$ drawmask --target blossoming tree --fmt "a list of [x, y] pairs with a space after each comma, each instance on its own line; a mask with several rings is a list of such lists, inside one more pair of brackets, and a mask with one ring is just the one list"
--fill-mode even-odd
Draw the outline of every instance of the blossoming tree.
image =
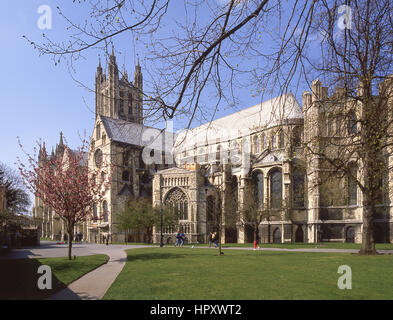
[[108, 169], [104, 179], [100, 175], [96, 170], [88, 167], [86, 159], [87, 155], [86, 148], [87, 145], [85, 140], [77, 150], [71, 150], [66, 144], [64, 147], [64, 154], [61, 156], [52, 155], [48, 156], [45, 149], [45, 143], [41, 151], [38, 159], [26, 153], [28, 159], [29, 165], [24, 165], [18, 158], [18, 166], [25, 184], [29, 190], [42, 200], [44, 204], [52, 209], [63, 220], [68, 236], [68, 257], [71, 261], [72, 242], [74, 230], [74, 226], [78, 223], [86, 221], [92, 216], [94, 205], [102, 202], [106, 192], [110, 188], [111, 175]]

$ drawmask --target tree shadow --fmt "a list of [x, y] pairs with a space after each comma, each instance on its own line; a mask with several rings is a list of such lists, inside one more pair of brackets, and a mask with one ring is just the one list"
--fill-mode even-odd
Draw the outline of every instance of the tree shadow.
[[155, 253], [145, 253], [141, 254], [137, 253], [129, 253], [127, 256], [127, 260], [128, 262], [142, 260], [142, 261], [147, 260], [155, 260], [172, 259], [186, 258], [187, 254], [175, 253], [159, 253], [153, 252]]
[[43, 274], [38, 274], [38, 269], [42, 264], [36, 259], [9, 259], [1, 261], [0, 284], [0, 300], [39, 300], [47, 298], [57, 292], [61, 289], [67, 286], [52, 273], [52, 289], [39, 289], [38, 284], [38, 280]]

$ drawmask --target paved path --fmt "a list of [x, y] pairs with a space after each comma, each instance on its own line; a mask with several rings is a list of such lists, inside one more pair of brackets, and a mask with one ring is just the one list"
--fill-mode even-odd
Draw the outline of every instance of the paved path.
[[[127, 260], [126, 249], [150, 247], [146, 245], [109, 245], [109, 246], [97, 244], [73, 244], [72, 254], [78, 256], [84, 256], [98, 254], [105, 254], [109, 256], [109, 262], [90, 272], [73, 282], [64, 289], [50, 297], [49, 300], [93, 300], [102, 299], [106, 292], [123, 268]], [[13, 250], [9, 255], [0, 259], [46, 258], [55, 257], [64, 257], [68, 255], [68, 245], [59, 245], [55, 242], [45, 241], [41, 241], [41, 246]]]
[[[49, 300], [97, 300], [102, 299], [105, 294], [119, 274], [123, 268], [127, 260], [126, 252], [122, 249], [116, 248], [111, 248], [113, 249], [106, 253], [110, 258], [107, 263], [88, 273], [72, 283], [67, 287], [49, 298]], [[98, 250], [102, 254], [102, 250]]]

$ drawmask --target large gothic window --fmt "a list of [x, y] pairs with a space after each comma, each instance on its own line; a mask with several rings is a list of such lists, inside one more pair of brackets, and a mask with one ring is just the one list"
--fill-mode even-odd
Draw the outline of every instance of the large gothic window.
[[270, 207], [273, 209], [278, 209], [282, 208], [282, 174], [281, 170], [277, 169], [274, 169], [270, 174]]
[[273, 150], [277, 148], [277, 137], [274, 133], [272, 136], [272, 148]]
[[356, 113], [352, 110], [351, 110], [348, 115], [348, 135], [357, 134], [357, 118]]
[[220, 161], [221, 159], [221, 145], [218, 145], [216, 151], [216, 161]]
[[262, 134], [262, 146], [263, 150], [266, 150], [268, 147], [267, 139], [265, 134]]
[[232, 192], [233, 202], [232, 200], [233, 206], [233, 210], [236, 212], [238, 209], [238, 180], [236, 176], [232, 176], [232, 182], [231, 184], [232, 188]]
[[93, 209], [93, 219], [94, 221], [97, 217], [97, 206], [94, 202]]
[[106, 200], [104, 200], [103, 203], [103, 216], [104, 222], [108, 222], [108, 204]]
[[174, 210], [177, 214], [179, 218], [179, 220], [188, 220], [188, 202], [186, 194], [179, 188], [175, 188], [169, 191], [168, 195], [166, 196], [165, 205]]
[[101, 131], [100, 124], [97, 124], [96, 129], [96, 140], [99, 140], [101, 137]]
[[303, 208], [304, 206], [304, 202], [305, 186], [304, 188], [305, 180], [305, 176], [304, 172], [301, 168], [295, 167], [294, 166], [293, 175], [293, 206], [296, 208], [300, 207]]
[[327, 118], [327, 136], [332, 136], [334, 134], [333, 129], [333, 119], [332, 115], [329, 115]]
[[349, 200], [349, 205], [357, 205], [357, 185], [356, 181], [357, 173], [357, 166], [355, 165], [354, 164], [351, 168], [351, 175], [353, 176], [349, 176], [348, 180]]
[[254, 153], [260, 153], [260, 140], [259, 136], [254, 136], [253, 140], [254, 148]]
[[284, 148], [284, 132], [281, 130], [279, 134], [279, 147], [280, 149]]
[[124, 172], [123, 170], [122, 177], [122, 181], [127, 181], [128, 183], [129, 177], [129, 173], [126, 169]]
[[97, 149], [94, 156], [96, 166], [99, 167], [100, 167], [102, 163], [103, 157], [102, 151], [99, 149]]
[[128, 166], [129, 164], [129, 151], [124, 151], [123, 154], [123, 166]]
[[264, 184], [264, 176], [262, 172], [258, 171], [256, 172], [254, 172], [252, 176], [253, 188], [253, 199], [255, 204], [259, 207], [263, 205], [263, 200], [264, 194], [263, 190]]
[[301, 132], [300, 127], [295, 127], [293, 130], [292, 143], [293, 147], [300, 147], [301, 145]]

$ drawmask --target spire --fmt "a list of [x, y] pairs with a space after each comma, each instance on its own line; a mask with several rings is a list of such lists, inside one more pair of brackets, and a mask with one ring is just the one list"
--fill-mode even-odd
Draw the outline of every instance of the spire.
[[143, 78], [141, 68], [139, 61], [139, 57], [138, 55], [137, 64], [135, 67], [134, 80], [134, 85], [141, 90], [142, 90]]
[[42, 159], [42, 148], [40, 143], [39, 147], [38, 158], [38, 162], [40, 163]]
[[109, 58], [109, 78], [114, 79], [118, 79], [118, 67], [116, 62], [116, 58], [114, 54], [114, 47], [112, 44], [112, 52]]
[[97, 68], [97, 72], [96, 76], [98, 77], [102, 77], [102, 72], [101, 59], [99, 55], [99, 63]]
[[43, 142], [42, 152], [41, 154], [42, 160], [46, 160], [47, 156], [45, 144], [45, 142]]
[[60, 132], [60, 138], [59, 143], [56, 147], [56, 156], [58, 157], [63, 156], [65, 147], [64, 145], [63, 138], [63, 134], [64, 133]]
[[63, 146], [64, 145], [63, 138], [63, 134], [61, 130], [60, 135], [60, 140], [59, 145]]

